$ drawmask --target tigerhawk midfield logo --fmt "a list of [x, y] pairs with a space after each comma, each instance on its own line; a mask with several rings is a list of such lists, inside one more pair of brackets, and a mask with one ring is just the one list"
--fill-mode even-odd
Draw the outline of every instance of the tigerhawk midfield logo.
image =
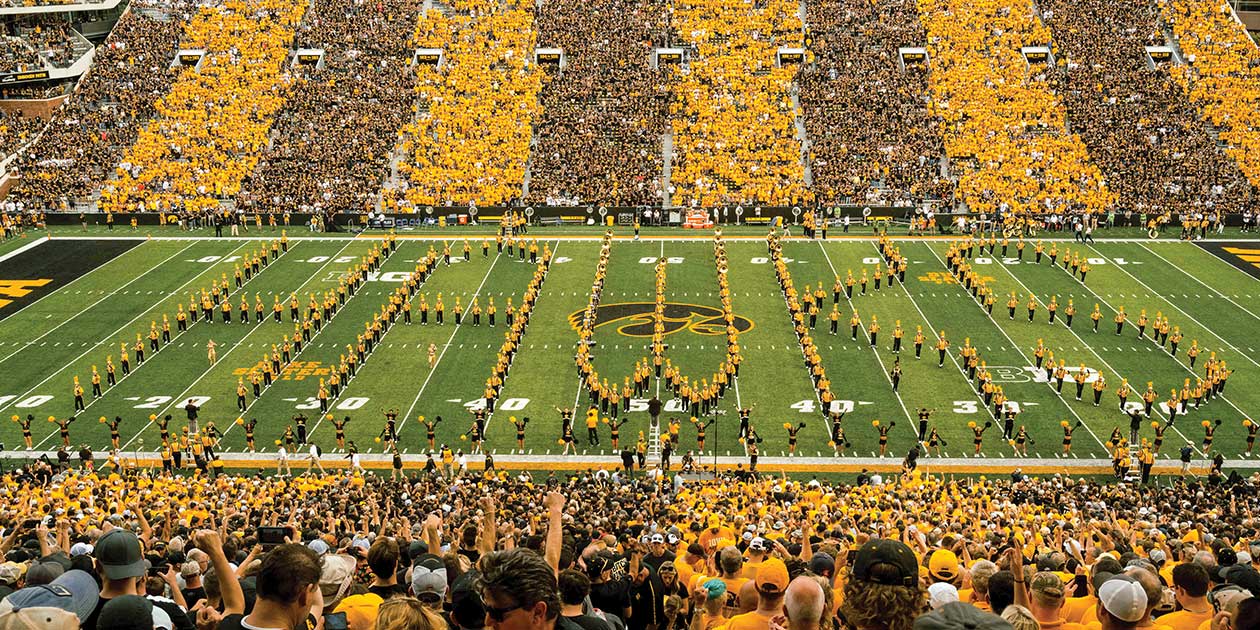
[[[668, 335], [685, 330], [701, 335], [712, 336], [725, 335], [725, 322], [720, 308], [684, 303], [666, 303], [664, 313], [664, 334]], [[651, 338], [653, 331], [654, 302], [628, 302], [624, 303], [602, 304], [597, 307], [595, 328], [614, 326], [622, 336]], [[747, 318], [736, 315], [733, 324], [739, 333], [743, 333], [754, 328], [754, 323]], [[569, 323], [574, 330], [579, 330], [585, 310], [579, 310], [569, 315]]]

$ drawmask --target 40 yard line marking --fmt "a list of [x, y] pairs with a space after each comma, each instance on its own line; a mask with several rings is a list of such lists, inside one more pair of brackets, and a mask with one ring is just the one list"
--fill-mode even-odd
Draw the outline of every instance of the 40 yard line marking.
[[[466, 319], [461, 319], [460, 323], [455, 325], [454, 329], [443, 346], [432, 368], [426, 377], [403, 418], [402, 422], [397, 425], [396, 432], [401, 439], [401, 429], [405, 426], [432, 377], [437, 372], [442, 360], [463, 323]], [[478, 296], [487, 281], [498, 261], [503, 255], [497, 252], [494, 258], [473, 295]]]
[[[162, 416], [176, 404], [185, 400], [191, 390], [235, 350], [245, 346], [245, 340], [262, 328], [254, 327], [243, 337], [224, 352], [213, 365], [211, 365], [204, 371], [178, 396], [172, 398], [165, 407], [152, 415]], [[303, 289], [323, 273], [325, 268], [336, 260], [350, 244], [354, 243], [358, 239], [347, 239], [347, 244], [340, 249], [303, 282], [299, 289]], [[147, 421], [144, 426], [122, 445], [121, 450], [125, 451], [128, 446], [137, 439], [152, 425], [154, 421]], [[224, 430], [224, 434], [234, 426], [235, 422], [230, 422], [228, 428]]]
[[[81, 360], [89, 353], [99, 348], [106, 343], [113, 343], [120, 332], [151, 311], [161, 305], [162, 301], [168, 299], [176, 293], [182, 293], [184, 288], [206, 274], [202, 273], [196, 275], [174, 291], [161, 297], [157, 302], [143, 310], [135, 317], [108, 335], [106, 339], [97, 342], [75, 358], [68, 362], [59, 369], [38, 383], [24, 394], [13, 399], [10, 403], [0, 407], [0, 411], [6, 410], [13, 404], [25, 398], [56, 376], [60, 375], [70, 366]], [[234, 249], [233, 254], [245, 245]]]
[[[107, 293], [100, 298], [81, 310], [74, 316], [65, 319], [39, 336], [19, 346], [17, 350], [0, 359], [1, 364], [26, 349], [31, 345], [57, 330], [77, 317], [86, 313], [103, 301], [115, 295], [147, 275], [154, 270], [161, 267], [175, 257], [181, 254], [194, 244], [190, 243], [175, 253], [136, 276], [123, 285]], [[29, 304], [18, 312], [34, 305], [45, 298], [65, 290], [76, 282], [85, 278], [100, 269], [108, 266], [108, 262], [118, 261], [121, 255], [77, 278], [60, 289], [52, 292]], [[135, 251], [141, 248], [138, 247], [128, 251]], [[8, 317], [18, 314], [16, 312]]]

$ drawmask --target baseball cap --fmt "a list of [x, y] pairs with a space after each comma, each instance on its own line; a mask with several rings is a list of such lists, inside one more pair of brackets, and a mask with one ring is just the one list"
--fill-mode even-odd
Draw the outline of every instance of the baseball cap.
[[933, 584], [928, 588], [929, 602], [932, 610], [937, 610], [947, 604], [959, 601], [959, 594], [955, 586], [945, 582], [938, 582]]
[[1162, 565], [1166, 561], [1167, 557], [1164, 551], [1159, 549], [1156, 549], [1151, 551], [1149, 555], [1149, 559], [1157, 566]]
[[825, 552], [815, 552], [811, 558], [808, 565], [809, 571], [816, 575], [825, 575], [832, 574], [835, 569], [835, 560], [831, 555]]
[[447, 573], [445, 565], [440, 558], [432, 554], [426, 554], [418, 558], [412, 569], [411, 576], [411, 591], [418, 599], [427, 594], [435, 595], [440, 599], [445, 597], [447, 586]]
[[57, 578], [64, 574], [65, 570], [61, 564], [54, 562], [38, 562], [30, 566], [26, 573], [25, 585], [30, 586], [48, 584], [52, 582]]
[[659, 543], [664, 543], [665, 539], [663, 535], [658, 533], [651, 536], [650, 542], [654, 544]]
[[1117, 575], [1105, 581], [1098, 590], [1098, 599], [1107, 612], [1121, 620], [1129, 622], [1139, 621], [1144, 615], [1148, 601], [1145, 591], [1142, 586], [1129, 576]]
[[26, 565], [15, 562], [5, 562], [0, 565], [0, 583], [14, 584], [24, 573], [26, 569]]
[[125, 595], [108, 600], [97, 617], [97, 630], [143, 630], [147, 628], [154, 628], [153, 617], [154, 606], [148, 599], [135, 595]]
[[109, 579], [118, 580], [139, 577], [145, 574], [145, 566], [138, 538], [130, 531], [119, 528], [114, 528], [100, 538], [95, 546], [95, 553], [104, 574]]
[[329, 545], [321, 539], [317, 538], [307, 543], [307, 547], [316, 553], [317, 555], [322, 556], [329, 553], [330, 549]]
[[[852, 568], [852, 576], [854, 580], [896, 586], [913, 586], [918, 578], [918, 563], [909, 547], [898, 541], [886, 539], [872, 539], [861, 546], [855, 555]], [[872, 575], [872, 569], [878, 565], [887, 565], [896, 570], [885, 575]]]
[[321, 567], [320, 588], [326, 604], [326, 608], [334, 608], [346, 592], [352, 583], [357, 563], [353, 557], [342, 554], [331, 554], [321, 557]]
[[712, 600], [722, 597], [726, 592], [726, 584], [721, 579], [713, 578], [705, 582], [702, 586], [707, 592], [707, 599]]
[[787, 587], [789, 582], [788, 572], [784, 563], [777, 558], [770, 558], [765, 561], [757, 568], [755, 580], [756, 589], [762, 593], [770, 594], [783, 593]]
[[19, 610], [10, 610], [0, 613], [0, 630], [78, 630], [81, 621], [74, 614], [58, 608], [44, 607], [35, 607]]
[[1055, 600], [1063, 598], [1065, 594], [1063, 581], [1057, 574], [1047, 571], [1043, 571], [1034, 575], [1030, 583], [1030, 590], [1034, 595], [1038, 595], [1046, 600]]
[[601, 554], [596, 554], [586, 561], [587, 571], [588, 575], [597, 576], [608, 570], [610, 562], [608, 558]]
[[749, 550], [764, 551], [767, 549], [767, 542], [765, 538], [761, 537], [753, 537], [749, 544]]
[[916, 618], [913, 625], [914, 630], [1010, 630], [1012, 626], [1009, 622], [994, 614], [982, 611], [969, 603], [961, 602], [954, 602], [945, 604], [939, 608]]
[[70, 554], [72, 557], [82, 555], [89, 555], [93, 553], [94, 549], [93, 545], [85, 542], [78, 542], [71, 546], [70, 550]]
[[957, 556], [951, 551], [944, 549], [937, 549], [929, 554], [927, 563], [928, 567], [928, 574], [932, 579], [944, 581], [951, 581], [959, 574], [959, 562]]
[[474, 569], [462, 574], [451, 587], [451, 595], [452, 601], [451, 618], [459, 628], [479, 629], [484, 627], [486, 612], [485, 608], [475, 583], [481, 575]]
[[0, 605], [0, 611], [17, 610], [32, 608], [54, 608], [73, 613], [81, 621], [86, 620], [94, 611], [100, 594], [100, 590], [94, 578], [83, 570], [70, 570], [48, 584], [23, 588], [8, 595]]

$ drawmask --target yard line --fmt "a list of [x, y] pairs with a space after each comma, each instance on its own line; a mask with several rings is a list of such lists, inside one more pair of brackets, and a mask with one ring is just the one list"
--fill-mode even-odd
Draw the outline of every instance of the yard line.
[[[147, 275], [154, 270], [159, 268], [173, 258], [181, 254], [194, 244], [190, 243], [183, 248], [133, 278], [125, 284], [105, 294], [99, 299], [79, 311], [78, 316], [86, 313], [104, 300], [117, 294], [124, 289]], [[41, 340], [48, 335], [57, 330], [77, 316], [73, 316], [63, 320], [55, 326], [34, 339], [20, 345], [17, 350], [0, 359], [1, 364], [24, 350], [28, 346]], [[107, 266], [108, 262], [97, 267], [88, 273], [76, 278], [74, 282], [86, 277], [98, 269]], [[55, 291], [47, 295], [43, 296], [39, 299], [41, 300], [60, 291]], [[40, 300], [35, 301], [26, 306], [32, 306]], [[59, 290], [64, 291], [69, 285]]]
[[[159, 300], [143, 310], [139, 314], [107, 336], [108, 342], [113, 343], [120, 332], [161, 304], [165, 300], [178, 293], [182, 293], [183, 289], [196, 280], [204, 276], [204, 274], [197, 274], [178, 288], [170, 293], [162, 296]], [[70, 361], [66, 363], [58, 370], [47, 377], [23, 394], [13, 399], [11, 403], [24, 399], [37, 389], [55, 377], [61, 374], [69, 367], [80, 360], [89, 353], [104, 345], [107, 341], [98, 341], [98, 342]], [[10, 407], [10, 403], [0, 407], [0, 412]]]
[[[1230, 343], [1221, 337], [1210, 328], [1206, 326], [1188, 313], [1181, 309], [1171, 300], [1166, 300], [1172, 308], [1180, 312], [1190, 320], [1201, 327], [1207, 332], [1215, 337], [1245, 360], [1257, 367], [1260, 367], [1259, 363]], [[1154, 295], [1163, 297], [1146, 284], [1124, 268], [1124, 266], [1116, 265], [1113, 260], [1111, 265], [1120, 270]], [[1095, 248], [1091, 248], [1101, 257], [1108, 259], [1104, 255]], [[1193, 370], [1186, 369], [1193, 374]], [[1246, 417], [1251, 417], [1246, 414], [1242, 414]]]
[[[1154, 255], [1161, 260], [1176, 268], [1184, 274], [1210, 290], [1253, 317], [1260, 320], [1260, 316], [1244, 307], [1236, 302], [1228, 296], [1222, 293], [1215, 288], [1205, 283], [1194, 275], [1187, 272], [1180, 266], [1173, 263], [1143, 244], [1142, 248]], [[1217, 256], [1211, 256], [1213, 259]], [[1233, 267], [1233, 265], [1228, 266]]]
[[[1073, 329], [1070, 327], [1066, 326], [1066, 320], [1063, 320], [1063, 326], [1069, 330], [1085, 347], [1090, 348], [1090, 352], [1101, 362], [1103, 366], [1110, 370], [1123, 380], [1126, 380], [1121, 373], [1112, 366], [1095, 350]], [[1004, 265], [998, 265], [1003, 268], [1003, 271], [1009, 275], [1023, 290], [1023, 291], [1031, 295], [1040, 303], [1044, 306], [1044, 302], [1039, 298], [1035, 297], [1036, 294], [1030, 290], [1027, 286]], [[1194, 446], [1196, 452], [1200, 452], [1194, 441], [1190, 440], [1174, 425], [1172, 427], [1175, 432], [1183, 439], [1190, 443]], [[1142, 392], [1136, 389], [1131, 382], [1127, 384], [1130, 391], [1137, 395], [1139, 400], [1141, 399]], [[1108, 303], [1095, 293], [1093, 294], [1098, 299], [1110, 309], [1114, 311], [1116, 310]], [[1162, 414], [1162, 411], [1158, 403], [1152, 407], [1157, 413]], [[1086, 289], [1093, 293], [1092, 289], [1086, 286]], [[1185, 366], [1178, 361], [1175, 362], [1179, 365]], [[936, 254], [935, 250], [932, 250], [934, 257]], [[1223, 400], [1230, 402], [1221, 395]], [[939, 255], [936, 259], [940, 260]], [[1233, 406], [1232, 402], [1228, 403]], [[932, 249], [930, 245], [928, 249]]]
[[51, 237], [46, 235], [46, 236], [33, 240], [29, 243], [21, 247], [0, 256], [0, 262], [10, 259], [51, 239]]
[[[466, 319], [461, 319], [460, 323], [455, 325], [448, 339], [443, 346], [432, 368], [426, 377], [403, 418], [402, 422], [397, 425], [395, 433], [401, 436], [401, 429], [405, 426], [432, 377], [437, 371], [446, 352], [450, 347], [453, 340]], [[481, 290], [487, 281], [498, 261], [502, 257], [502, 253], [496, 253], [495, 257], [473, 295], [480, 295]]]
[[[890, 373], [879, 354], [878, 347], [870, 346], [870, 348], [880, 366], [881, 371], [890, 387], [892, 387], [892, 381]], [[893, 392], [906, 417], [912, 428], [914, 427], [915, 418], [911, 414], [905, 404], [903, 399], [898, 391], [894, 390]], [[826, 261], [834, 276], [838, 278], [839, 274], [821, 241], [816, 241]], [[851, 300], [845, 292], [845, 298], [852, 312], [858, 312]], [[883, 258], [883, 252], [880, 252], [880, 257]], [[866, 345], [869, 345], [869, 336]], [[876, 248], [878, 252], [877, 244]]]
[[[189, 393], [203, 379], [235, 350], [245, 346], [244, 341], [264, 327], [255, 326], [239, 341], [228, 349], [216, 362], [200, 374], [179, 396], [173, 397], [168, 405], [152, 415], [161, 416], [176, 404], [185, 400]], [[298, 289], [301, 290], [321, 275], [327, 266], [333, 264], [346, 248], [351, 244], [355, 243], [359, 239], [347, 239], [347, 243], [318, 268]], [[143, 427], [124, 444], [121, 450], [123, 450], [140, 436], [148, 427], [152, 425], [154, 421], [148, 421]], [[224, 431], [225, 435], [236, 423], [232, 422]], [[260, 274], [255, 274], [254, 279]]]
[[[178, 332], [172, 337], [172, 341], [160, 347], [158, 351], [151, 354], [147, 360], [150, 360], [164, 350], [174, 343], [177, 338], [184, 335], [187, 331], [183, 333]], [[85, 414], [87, 410], [93, 406], [96, 402], [106, 397], [108, 390], [102, 394], [102, 396], [94, 398], [86, 404], [84, 410], [80, 411], [79, 414]], [[246, 286], [260, 275], [261, 275], [261, 272], [252, 275], [250, 279], [243, 282], [241, 287], [232, 291], [234, 292], [244, 290], [245, 286]], [[135, 368], [131, 370], [131, 374], [125, 375], [121, 378], [117, 379], [119, 383], [128, 378], [142, 367], [144, 364], [138, 364]], [[51, 433], [47, 436], [36, 445], [36, 448], [43, 445], [45, 442], [53, 437], [53, 433]], [[200, 322], [205, 321], [204, 319], [200, 319], [196, 322], [191, 322], [188, 326], [188, 330]], [[271, 261], [273, 265], [277, 259], [278, 260], [285, 255], [282, 253], [281, 256]], [[184, 343], [180, 342], [179, 347], [183, 347]], [[239, 246], [237, 250], [240, 250]], [[130, 444], [129, 440], [128, 444]]]
[[[378, 343], [374, 348], [373, 352], [365, 356], [356, 371], [356, 375], [352, 375], [343, 383], [340, 391], [337, 397], [328, 399], [327, 406], [329, 411], [321, 413], [315, 424], [307, 434], [307, 442], [309, 443], [312, 435], [324, 420], [331, 412], [336, 401], [346, 394], [349, 388], [349, 384], [355, 380], [359, 372], [375, 352], [380, 347], [381, 343]], [[441, 258], [435, 258], [434, 265], [424, 283], [420, 284], [417, 289], [421, 288], [431, 279], [437, 268], [436, 262]], [[381, 338], [382, 342], [388, 333], [397, 326], [397, 319], [395, 324], [391, 324], [389, 328], [382, 333]], [[415, 269], [408, 273], [409, 279], [411, 273], [414, 273]], [[407, 297], [408, 302], [411, 296]]]
[[[981, 309], [981, 311], [1008, 341], [1025, 362], [1025, 365], [1033, 365], [1033, 361], [1026, 355], [1020, 347], [991, 315], [987, 313], [982, 304], [976, 297], [967, 292], [966, 293]], [[1083, 422], [1083, 420], [1069, 402], [1056, 393], [1054, 397], [1060, 401], [1084, 428], [1086, 428], [1087, 432], [1099, 445], [1103, 450], [1105, 454], [1110, 452], [1105, 445], [1093, 431], [1088, 424]], [[949, 273], [949, 266], [939, 256], [929, 243], [923, 243], [933, 256], [945, 269], [945, 273]], [[911, 297], [910, 299], [922, 316], [923, 313]], [[1054, 389], [1053, 384], [1047, 381], [1047, 386], [1052, 390]], [[927, 320], [925, 314], [923, 319]], [[1020, 282], [1017, 278], [1015, 282]], [[902, 287], [905, 290], [904, 284]], [[910, 295], [907, 289], [907, 294]], [[966, 377], [964, 371], [964, 378]], [[1010, 275], [1014, 278], [1013, 274]], [[955, 364], [957, 365], [956, 359]]]

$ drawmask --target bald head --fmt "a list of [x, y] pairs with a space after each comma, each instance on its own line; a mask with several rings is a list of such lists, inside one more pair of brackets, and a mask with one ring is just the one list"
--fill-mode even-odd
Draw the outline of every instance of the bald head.
[[740, 614], [751, 612], [758, 609], [760, 602], [760, 597], [754, 580], [748, 580], [743, 583], [738, 593], [739, 607]]
[[1143, 589], [1147, 597], [1147, 606], [1143, 621], [1149, 619], [1152, 612], [1161, 602], [1163, 597], [1163, 587], [1157, 575], [1148, 569], [1138, 566], [1134, 566], [1126, 569], [1124, 573], [1136, 580]]
[[825, 594], [818, 581], [808, 576], [800, 576], [790, 582], [785, 594], [784, 612], [789, 621], [789, 630], [811, 630], [819, 627], [825, 608]]

